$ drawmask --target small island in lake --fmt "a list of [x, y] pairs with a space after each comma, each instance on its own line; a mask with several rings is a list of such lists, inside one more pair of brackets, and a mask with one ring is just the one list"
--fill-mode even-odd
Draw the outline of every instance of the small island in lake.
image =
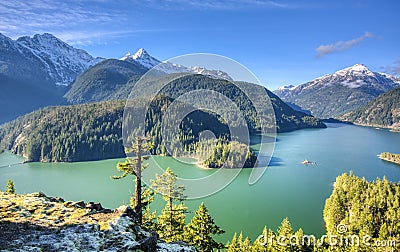
[[400, 164], [400, 154], [395, 154], [387, 152], [384, 152], [377, 156], [380, 158], [380, 159], [391, 162], [398, 164]]
[[249, 146], [243, 143], [236, 141], [225, 141], [221, 139], [209, 139], [211, 140], [202, 141], [198, 142], [195, 147], [197, 156], [199, 160], [198, 166], [199, 165], [206, 168], [253, 168], [257, 163], [257, 155], [251, 150]]

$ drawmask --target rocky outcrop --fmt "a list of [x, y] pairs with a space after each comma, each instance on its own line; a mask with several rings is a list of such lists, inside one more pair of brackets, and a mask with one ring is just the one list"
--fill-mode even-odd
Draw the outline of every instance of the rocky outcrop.
[[91, 203], [65, 201], [60, 198], [49, 197], [40, 192], [26, 195], [0, 193], [0, 250], [23, 251], [146, 251], [197, 251], [193, 248], [183, 243], [166, 243], [159, 239], [155, 231], [143, 229], [134, 222], [134, 212], [129, 206], [122, 206], [114, 210], [104, 209], [99, 203], [89, 202]]

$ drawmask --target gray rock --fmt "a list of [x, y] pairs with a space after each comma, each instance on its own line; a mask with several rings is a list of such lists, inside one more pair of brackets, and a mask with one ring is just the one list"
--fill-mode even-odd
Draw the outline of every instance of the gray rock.
[[100, 203], [88, 202], [90, 203], [87, 203], [85, 207], [89, 209], [97, 211], [101, 211], [104, 210], [104, 209]]

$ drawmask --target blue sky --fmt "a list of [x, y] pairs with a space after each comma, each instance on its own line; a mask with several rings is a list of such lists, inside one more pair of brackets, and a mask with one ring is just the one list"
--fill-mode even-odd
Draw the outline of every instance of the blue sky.
[[238, 61], [248, 67], [271, 90], [285, 84], [300, 84], [312, 79], [358, 63], [363, 63], [373, 70], [400, 74], [400, 0], [348, 0], [338, 1], [250, 0], [170, 0], [166, 1], [144, 0], [71, 0], [67, 1], [51, 0], [0, 0], [0, 32], [15, 39], [20, 36], [48, 32], [75, 46], [86, 50], [93, 55], [111, 58], [119, 58], [128, 52], [133, 52], [142, 47], [155, 57], [162, 60], [184, 54], [197, 52], [220, 54]]

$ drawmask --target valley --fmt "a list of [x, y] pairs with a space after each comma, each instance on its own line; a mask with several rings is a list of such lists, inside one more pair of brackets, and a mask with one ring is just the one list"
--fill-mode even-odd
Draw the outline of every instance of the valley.
[[[37, 236], [49, 223], [56, 226], [71, 214], [57, 213], [63, 207], [77, 217], [68, 219], [73, 225], [70, 229], [63, 227], [57, 231], [70, 237], [52, 235], [56, 247], [65, 246], [64, 240], [73, 239], [75, 248], [100, 250], [104, 247], [119, 249], [127, 244], [110, 245], [121, 233], [104, 232], [105, 222], [87, 217], [92, 214], [80, 201], [99, 202], [108, 209], [130, 204], [136, 210], [133, 194], [137, 191], [131, 179], [140, 177], [141, 193], [136, 193], [146, 209], [136, 211], [127, 222], [135, 221], [124, 234], [127, 240], [137, 236], [152, 240], [152, 250], [165, 248], [196, 250], [192, 247], [173, 243], [181, 240], [202, 250], [205, 238], [197, 234], [204, 223], [195, 217], [214, 220], [225, 232], [210, 227], [216, 236], [207, 241], [215, 248], [243, 251], [282, 251], [280, 247], [263, 247], [255, 242], [262, 230], [270, 234], [312, 234], [318, 237], [336, 231], [337, 225], [348, 225], [350, 234], [369, 235], [375, 240], [399, 238], [397, 221], [400, 173], [398, 167], [398, 145], [400, 138], [400, 78], [394, 75], [372, 71], [364, 64], [356, 64], [296, 86], [286, 85], [272, 92], [266, 86], [234, 78], [232, 73], [196, 65], [185, 65], [158, 60], [141, 47], [135, 54], [129, 53], [119, 59], [96, 57], [81, 49], [76, 48], [48, 33], [12, 39], [0, 33], [0, 105], [4, 108], [0, 112], [0, 190], [7, 186], [6, 192], [0, 192], [2, 215], [8, 224], [22, 232], [18, 224], [25, 217], [42, 228], [28, 231]], [[93, 244], [78, 244], [79, 237], [70, 236], [82, 224], [93, 225], [81, 235], [87, 239], [97, 239]], [[21, 203], [21, 199], [44, 203], [46, 212], [49, 208], [55, 210], [39, 216], [29, 204]], [[148, 144], [144, 153], [126, 150], [138, 148], [133, 140], [144, 135]], [[110, 178], [118, 178], [116, 165], [121, 172], [123, 164], [132, 176], [128, 179], [117, 181]], [[177, 196], [163, 194], [151, 187], [156, 179], [161, 185], [161, 191], [169, 186]], [[36, 238], [32, 247], [50, 248], [48, 241]], [[108, 218], [116, 223], [123, 217], [117, 208]], [[171, 177], [161, 180], [159, 171], [171, 171]], [[14, 239], [16, 246], [22, 248], [26, 240]], [[138, 220], [138, 211], [146, 216], [146, 224]], [[213, 192], [199, 197], [191, 197], [209, 189]], [[133, 240], [129, 243], [134, 249], [142, 247]], [[0, 239], [0, 250], [10, 245]], [[310, 246], [295, 247], [302, 251], [310, 251]], [[205, 90], [218, 96], [201, 96]], [[5, 234], [3, 222], [0, 218], [0, 232]], [[158, 90], [157, 96], [150, 96], [152, 89]], [[166, 134], [169, 126], [175, 132], [171, 135]], [[303, 160], [312, 160], [312, 165], [304, 165]], [[14, 195], [14, 183], [18, 193], [32, 195]], [[108, 244], [97, 240], [106, 236]], [[45, 222], [49, 219], [63, 219], [56, 222]], [[144, 235], [141, 228], [152, 229]], [[144, 163], [136, 164], [143, 154]], [[159, 91], [157, 83], [166, 83]], [[210, 109], [212, 102], [219, 110]], [[190, 99], [180, 99], [191, 93]], [[330, 249], [326, 243], [321, 250]], [[194, 182], [209, 179], [198, 185]], [[180, 191], [184, 186], [188, 195]], [[245, 130], [235, 135], [234, 130]], [[133, 163], [122, 163], [127, 158]]]

